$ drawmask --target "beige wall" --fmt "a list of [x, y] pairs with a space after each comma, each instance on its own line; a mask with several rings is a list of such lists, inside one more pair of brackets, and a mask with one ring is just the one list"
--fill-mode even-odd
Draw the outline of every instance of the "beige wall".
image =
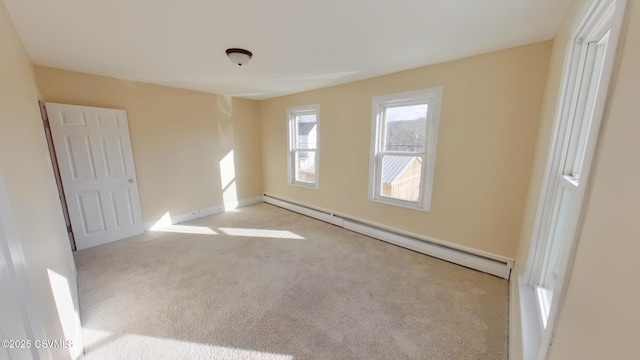
[[[543, 91], [546, 78], [551, 42], [544, 42], [328, 88], [267, 100], [259, 102], [262, 133], [263, 170], [264, 191], [272, 195], [331, 210], [404, 230], [509, 257], [514, 257], [519, 235], [537, 132]], [[443, 86], [443, 98], [431, 212], [427, 213], [368, 201], [367, 191], [368, 185], [372, 96], [426, 88]], [[319, 191], [288, 185], [286, 161], [287, 148], [285, 110], [287, 106], [320, 103], [320, 150]]]
[[[56, 272], [68, 280], [72, 298], [76, 301], [75, 308], [62, 306], [67, 316], [72, 316], [77, 309], [77, 293], [75, 269], [54, 178], [38, 104], [38, 96], [31, 62], [27, 55], [2, 2], [0, 4], [0, 72], [0, 174], [4, 180], [6, 189], [9, 195], [10, 207], [24, 254], [24, 264], [32, 297], [24, 301], [30, 313], [43, 327], [35, 326], [36, 336], [54, 340], [65, 338], [52, 292], [48, 270]], [[51, 356], [57, 359], [69, 359], [71, 354], [65, 349], [53, 349]], [[76, 341], [77, 350], [82, 345]], [[46, 351], [40, 350], [45, 357]]]
[[[637, 136], [640, 132], [636, 106], [640, 92], [640, 4], [633, 0], [629, 0], [627, 12], [630, 20], [627, 38], [622, 48], [622, 57], [616, 83], [611, 94], [609, 112], [605, 116], [599, 147], [592, 174], [585, 221], [579, 232], [575, 261], [569, 276], [566, 297], [560, 308], [556, 334], [551, 351], [550, 359], [637, 359], [640, 355], [640, 344], [636, 341], [640, 331], [640, 313], [637, 309], [640, 299], [640, 289], [637, 285], [637, 257], [640, 247], [637, 237], [640, 227], [637, 217], [640, 196], [635, 179], [640, 175], [640, 168], [634, 157], [640, 150], [640, 143]], [[530, 249], [534, 221], [550, 143], [566, 50], [571, 37], [593, 0], [573, 0], [554, 41], [540, 125], [540, 129], [529, 194], [516, 261], [516, 266], [512, 279], [516, 280], [523, 275]], [[512, 307], [510, 312], [514, 360], [521, 359], [519, 300], [516, 281], [512, 281]]]
[[[176, 215], [223, 204], [223, 200], [229, 201], [246, 199], [260, 195], [262, 190], [262, 175], [257, 101], [253, 101], [116, 79], [37, 66], [35, 70], [38, 86], [45, 101], [81, 105], [123, 109], [127, 110], [143, 214], [145, 221], [157, 220], [167, 212]], [[234, 159], [226, 163], [236, 166], [221, 167], [221, 162], [232, 150], [234, 155], [226, 159]], [[230, 185], [228, 179], [234, 179]]]
[[551, 351], [550, 360], [578, 359], [586, 360], [613, 359], [640, 359], [640, 309], [640, 286], [638, 280], [638, 257], [640, 253], [640, 192], [639, 188], [640, 166], [637, 157], [640, 152], [640, 118], [638, 114], [638, 101], [640, 97], [640, 2], [630, 0], [628, 9], [629, 27], [621, 55], [620, 65], [604, 125], [596, 158], [584, 223], [580, 231], [577, 251], [565, 300], [562, 306], [555, 339]]

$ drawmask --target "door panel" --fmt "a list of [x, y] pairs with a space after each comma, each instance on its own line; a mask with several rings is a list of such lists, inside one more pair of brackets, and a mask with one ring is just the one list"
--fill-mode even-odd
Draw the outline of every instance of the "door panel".
[[65, 142], [67, 153], [65, 154], [71, 168], [71, 171], [74, 181], [83, 180], [96, 179], [96, 174], [94, 164], [92, 158], [92, 154], [89, 137], [87, 136], [77, 136], [73, 137], [65, 136]]
[[69, 109], [69, 110], [61, 114], [60, 118], [59, 118], [61, 122], [61, 126], [66, 127], [87, 127], [85, 116], [84, 118], [84, 113], [80, 111], [76, 111]]
[[122, 187], [120, 188], [111, 190], [111, 198], [114, 210], [114, 216], [116, 220], [116, 225], [118, 228], [134, 224], [134, 217], [132, 211], [131, 199], [131, 195], [128, 187]]
[[63, 185], [67, 199], [72, 228], [78, 250], [140, 234], [144, 231], [126, 112], [122, 110], [96, 108], [62, 104], [46, 103], [53, 141], [57, 156]]
[[77, 194], [84, 232], [85, 235], [106, 230], [106, 226], [104, 216], [102, 210], [102, 204], [99, 192], [95, 192], [91, 193]]
[[97, 122], [98, 127], [105, 128], [118, 128], [120, 127], [117, 116], [113, 114], [98, 114], [98, 124]]
[[122, 145], [120, 137], [109, 136], [111, 137], [101, 137], [102, 149], [103, 153], [106, 157], [105, 161], [106, 165], [106, 173], [108, 177], [121, 177], [127, 175]]

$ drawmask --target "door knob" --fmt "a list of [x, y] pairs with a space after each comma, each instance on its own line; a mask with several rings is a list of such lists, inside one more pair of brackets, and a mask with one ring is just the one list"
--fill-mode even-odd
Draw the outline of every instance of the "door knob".
[[129, 184], [133, 184], [134, 183], [134, 179], [129, 179], [128, 182]]

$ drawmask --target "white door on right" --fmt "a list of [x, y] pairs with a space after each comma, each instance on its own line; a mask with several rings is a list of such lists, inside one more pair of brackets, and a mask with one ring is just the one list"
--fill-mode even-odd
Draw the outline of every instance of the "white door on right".
[[51, 103], [45, 103], [50, 126], [75, 242], [78, 250], [141, 234], [144, 229], [126, 112], [121, 110]]

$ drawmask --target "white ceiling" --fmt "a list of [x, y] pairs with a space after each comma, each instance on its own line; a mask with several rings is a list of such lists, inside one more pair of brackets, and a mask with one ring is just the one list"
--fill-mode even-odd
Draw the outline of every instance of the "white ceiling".
[[[150, 83], [254, 99], [263, 99], [357, 80], [511, 47], [551, 39], [554, 35], [570, 0], [169, 0], [4, 0], [28, 53], [34, 64]], [[244, 67], [233, 65], [226, 56], [225, 48], [240, 47], [254, 52], [254, 58]]]

